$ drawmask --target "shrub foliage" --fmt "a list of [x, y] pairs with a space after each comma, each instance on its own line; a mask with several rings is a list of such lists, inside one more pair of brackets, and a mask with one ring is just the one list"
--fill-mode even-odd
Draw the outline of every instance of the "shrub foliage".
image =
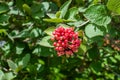
[[[120, 25], [120, 0], [1, 0], [0, 3], [0, 80], [120, 80]], [[50, 38], [53, 37], [53, 31], [60, 26], [67, 28], [73, 28], [75, 32], [78, 32], [78, 36], [81, 41], [80, 46], [76, 48], [79, 50], [70, 56], [63, 55], [58, 57], [57, 52], [54, 48], [53, 43]], [[71, 42], [68, 43], [71, 44]]]

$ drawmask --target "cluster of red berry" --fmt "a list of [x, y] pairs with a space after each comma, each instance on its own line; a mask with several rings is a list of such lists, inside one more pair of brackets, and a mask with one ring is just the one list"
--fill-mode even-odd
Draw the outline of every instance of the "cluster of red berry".
[[57, 28], [56, 28], [54, 32], [53, 31], [53, 36], [55, 36], [50, 39], [55, 42], [52, 44], [54, 45], [56, 52], [57, 50], [57, 55], [59, 56], [63, 55], [70, 56], [68, 55], [73, 55], [74, 52], [78, 52], [78, 48], [79, 48], [81, 42], [79, 38], [78, 37], [78, 33], [73, 31], [75, 30], [72, 28], [64, 28], [61, 26]]

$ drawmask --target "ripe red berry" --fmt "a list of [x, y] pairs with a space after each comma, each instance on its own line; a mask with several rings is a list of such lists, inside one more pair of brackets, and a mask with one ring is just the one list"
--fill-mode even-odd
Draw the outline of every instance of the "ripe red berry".
[[64, 50], [63, 47], [59, 47], [59, 51], [63, 51]]
[[73, 55], [74, 52], [78, 52], [78, 48], [79, 48], [81, 42], [79, 38], [78, 37], [78, 33], [73, 31], [75, 30], [72, 28], [64, 28], [61, 26], [57, 28], [56, 28], [54, 32], [53, 33], [54, 38], [53, 36], [52, 41], [56, 41], [53, 43], [53, 47], [54, 45], [56, 52], [57, 50], [57, 55], [60, 56], [64, 55], [68, 56]]
[[62, 42], [61, 46], [62, 44], [62, 48], [63, 47], [67, 46], [65, 44], [65, 42]]
[[51, 41], [54, 41], [55, 40], [53, 36], [51, 39]]
[[55, 50], [58, 51], [59, 51], [59, 47], [56, 47]]

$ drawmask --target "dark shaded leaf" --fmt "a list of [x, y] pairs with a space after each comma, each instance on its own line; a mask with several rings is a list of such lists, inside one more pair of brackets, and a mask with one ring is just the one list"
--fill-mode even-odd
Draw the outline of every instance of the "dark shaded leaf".
[[0, 14], [7, 12], [9, 9], [8, 5], [3, 3], [0, 3]]

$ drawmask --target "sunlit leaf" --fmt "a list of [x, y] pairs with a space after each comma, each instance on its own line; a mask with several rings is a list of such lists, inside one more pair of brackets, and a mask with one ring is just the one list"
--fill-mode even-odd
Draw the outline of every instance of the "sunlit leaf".
[[3, 80], [11, 80], [15, 78], [15, 75], [11, 72], [7, 73], [5, 73], [2, 79]]
[[68, 19], [71, 20], [76, 20], [75, 17], [78, 12], [78, 8], [74, 7], [69, 9], [69, 13], [68, 16], [69, 14]]
[[87, 37], [91, 38], [97, 36], [103, 36], [103, 31], [102, 31], [96, 26], [92, 24], [88, 24], [85, 28], [85, 33], [87, 36]]
[[41, 38], [43, 39], [39, 41], [36, 43], [42, 46], [49, 47], [54, 47], [50, 44], [50, 40], [51, 36], [47, 36], [43, 38]]
[[43, 19], [43, 21], [56, 23], [68, 22], [72, 22], [74, 20], [67, 20], [58, 18], [54, 18], [52, 19]]
[[120, 16], [120, 1], [118, 0], [108, 0], [107, 7], [107, 8], [115, 13], [119, 14]]
[[13, 60], [9, 60], [7, 61], [10, 68], [11, 69], [14, 71], [16, 71], [17, 67], [17, 64], [12, 61]]
[[21, 54], [22, 53], [24, 48], [25, 48], [25, 45], [23, 44], [17, 44], [16, 47], [16, 54]]
[[30, 60], [30, 54], [26, 54], [19, 63], [19, 66], [22, 66], [22, 68], [26, 67], [28, 63]]
[[22, 5], [24, 6], [22, 6], [24, 11], [29, 15], [31, 15], [31, 7], [30, 9], [29, 5], [25, 4]]
[[60, 18], [64, 18], [67, 12], [69, 6], [72, 1], [73, 0], [70, 0], [66, 2], [60, 7], [61, 15], [60, 13]]
[[4, 74], [0, 69], [0, 80], [2, 80], [2, 78], [4, 75]]
[[44, 32], [51, 36], [52, 36], [52, 33], [55, 29], [55, 27], [51, 27], [47, 28]]
[[108, 17], [108, 13], [105, 6], [103, 5], [95, 5], [91, 6], [85, 11], [84, 16], [93, 23], [101, 26], [105, 26], [111, 22], [111, 19], [109, 15]]

